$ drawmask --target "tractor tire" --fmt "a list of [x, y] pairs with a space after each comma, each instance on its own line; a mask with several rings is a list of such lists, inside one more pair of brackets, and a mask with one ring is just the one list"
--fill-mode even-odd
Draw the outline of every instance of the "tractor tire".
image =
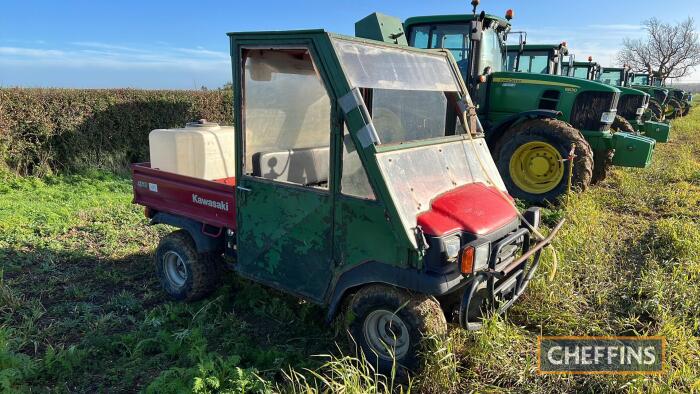
[[681, 104], [675, 99], [670, 99], [668, 105], [667, 103], [667, 107], [669, 107], [672, 109], [672, 113], [669, 109], [669, 114], [667, 114], [666, 118], [669, 119], [673, 119], [677, 118], [681, 116], [683, 111]]
[[592, 185], [598, 184], [606, 179], [612, 167], [612, 163], [614, 155], [614, 150], [602, 150], [600, 151], [594, 151], [594, 167], [591, 182]]
[[639, 134], [628, 120], [623, 117], [617, 114], [614, 121], [611, 126], [611, 131], [616, 132], [626, 132], [632, 134]]
[[659, 103], [653, 100], [651, 100], [650, 99], [648, 108], [651, 110], [652, 114], [652, 121], [660, 121], [664, 120], [664, 113], [662, 108]]
[[685, 116], [687, 116], [690, 111], [691, 107], [690, 103], [686, 101], [684, 101], [683, 104], [683, 111], [682, 115]]
[[548, 202], [554, 204], [567, 192], [570, 161], [565, 160], [569, 155], [573, 144], [575, 157], [573, 165], [571, 184], [573, 189], [584, 191], [590, 185], [593, 169], [593, 154], [590, 146], [581, 133], [566, 122], [554, 119], [531, 119], [519, 123], [507, 130], [495, 144], [493, 151], [497, 166], [507, 188], [512, 196], [532, 203], [541, 204]]
[[360, 289], [350, 300], [345, 321], [351, 348], [357, 349], [359, 359], [363, 356], [370, 365], [377, 367], [381, 373], [388, 375], [393, 369], [401, 373], [417, 369], [419, 365], [419, 356], [423, 337], [431, 335], [438, 335], [446, 333], [447, 327], [445, 316], [439, 304], [434, 297], [421, 294], [412, 294], [404, 290], [385, 285], [371, 284]]
[[155, 263], [156, 273], [163, 289], [168, 296], [174, 300], [187, 302], [199, 300], [212, 292], [216, 287], [220, 279], [222, 264], [214, 254], [206, 253], [198, 253], [193, 240], [186, 230], [179, 230], [171, 233], [161, 240], [155, 254]]

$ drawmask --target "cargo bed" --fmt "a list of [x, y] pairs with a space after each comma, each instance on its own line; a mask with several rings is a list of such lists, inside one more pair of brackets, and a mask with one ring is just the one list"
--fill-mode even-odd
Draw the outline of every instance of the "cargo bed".
[[223, 230], [224, 228], [236, 230], [235, 178], [227, 178], [213, 181], [190, 177], [159, 170], [151, 167], [150, 163], [138, 163], [131, 166], [134, 195], [134, 203], [147, 207], [147, 216], [151, 217], [159, 212], [163, 212], [181, 216]]

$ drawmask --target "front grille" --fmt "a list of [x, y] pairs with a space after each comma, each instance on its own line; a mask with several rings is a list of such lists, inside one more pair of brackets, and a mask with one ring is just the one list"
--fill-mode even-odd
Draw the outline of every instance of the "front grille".
[[666, 99], [668, 94], [661, 90], [653, 90], [653, 96], [656, 101], [661, 104], [662, 103], [664, 103]]
[[601, 122], [601, 117], [604, 112], [608, 112], [616, 108], [619, 97], [619, 93], [607, 92], [583, 92], [576, 97], [571, 113], [570, 123], [576, 128], [580, 130], [593, 130], [604, 131], [609, 130], [610, 125]]
[[636, 95], [628, 94], [620, 97], [619, 103], [617, 107], [619, 115], [627, 119], [637, 118], [636, 110], [644, 105], [644, 95]]

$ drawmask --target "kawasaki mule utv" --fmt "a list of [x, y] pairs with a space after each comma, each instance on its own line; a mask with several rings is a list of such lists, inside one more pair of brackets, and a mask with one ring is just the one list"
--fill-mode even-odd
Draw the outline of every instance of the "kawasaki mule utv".
[[[346, 305], [345, 324], [366, 357], [383, 372], [391, 371], [394, 359], [400, 367], [416, 367], [422, 334], [446, 332], [446, 314], [468, 329], [477, 329], [484, 312], [504, 312], [522, 295], [538, 267], [542, 249], [552, 241], [562, 222], [546, 237], [539, 236], [539, 207], [519, 213], [510, 197], [489, 152], [481, 126], [452, 56], [446, 51], [430, 51], [341, 36], [318, 30], [280, 32], [230, 33], [234, 94], [235, 146], [235, 171], [225, 179], [201, 179], [155, 168], [148, 163], [132, 165], [135, 203], [146, 206], [146, 215], [154, 222], [181, 228], [162, 239], [155, 255], [156, 269], [164, 291], [176, 300], [195, 300], [208, 294], [220, 279], [222, 254], [234, 260], [229, 266], [242, 276], [326, 307], [328, 322]], [[219, 149], [207, 149], [206, 154], [218, 155]]]
[[651, 139], [627, 133], [611, 133], [610, 126], [614, 120], [620, 92], [617, 88], [600, 83], [559, 76], [506, 71], [506, 38], [511, 29], [512, 12], [508, 12], [505, 19], [483, 13], [476, 14], [477, 1], [473, 1], [474, 14], [413, 17], [406, 20], [403, 26], [398, 19], [379, 14], [373, 14], [356, 23], [356, 36], [423, 48], [439, 48], [449, 50], [456, 60], [463, 78], [477, 105], [476, 111], [486, 131], [486, 140], [510, 193], [516, 197], [535, 203], [554, 202], [568, 190], [570, 173], [571, 185], [580, 190], [586, 189], [592, 181], [604, 177], [607, 159], [613, 154], [613, 165], [646, 168], [651, 162], [655, 142]]

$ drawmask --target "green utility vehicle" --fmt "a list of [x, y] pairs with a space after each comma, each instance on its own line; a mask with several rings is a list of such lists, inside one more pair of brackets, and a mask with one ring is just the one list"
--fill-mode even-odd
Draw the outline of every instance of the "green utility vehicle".
[[[611, 130], [618, 132], [641, 133], [646, 136], [654, 139], [658, 142], [668, 142], [670, 126], [664, 123], [644, 121], [642, 116], [647, 109], [649, 101], [649, 95], [641, 91], [627, 87], [619, 80], [615, 80], [612, 72], [607, 74], [607, 80], [601, 79], [600, 67], [595, 63], [589, 62], [590, 67], [573, 67], [575, 63], [572, 56], [565, 60], [564, 56], [569, 56], [569, 52], [564, 42], [559, 44], [515, 45], [508, 46], [509, 68], [512, 72], [516, 69], [516, 65], [520, 66], [519, 71], [558, 75], [562, 70], [562, 64], [577, 71], [579, 77], [606, 83], [620, 89], [621, 93], [617, 108], [617, 113], [615, 120], [611, 126]], [[603, 177], [606, 172], [601, 172]]]
[[689, 93], [680, 89], [664, 86], [658, 72], [646, 72], [648, 73], [636, 74], [633, 75], [633, 83], [635, 87], [639, 86], [659, 88], [668, 90], [668, 100], [664, 108], [666, 117], [670, 119], [681, 116], [687, 115], [690, 110], [691, 104], [691, 97]]
[[447, 331], [446, 320], [454, 318], [466, 329], [477, 329], [485, 312], [504, 312], [522, 295], [538, 267], [541, 250], [552, 241], [562, 222], [545, 238], [537, 232], [540, 220], [539, 207], [518, 213], [492, 159], [476, 116], [466, 111], [473, 104], [448, 51], [429, 51], [336, 35], [319, 30], [281, 32], [230, 33], [234, 94], [235, 170], [228, 179], [202, 179], [153, 168], [149, 163], [133, 164], [134, 202], [146, 206], [146, 214], [154, 224], [167, 224], [181, 229], [163, 238], [155, 254], [155, 266], [164, 291], [176, 300], [195, 300], [208, 294], [221, 277], [222, 255], [230, 256], [228, 266], [241, 276], [297, 296], [326, 308], [329, 323], [344, 305], [344, 321], [353, 341], [371, 363], [385, 373], [396, 367], [416, 367], [422, 335]]
[[[612, 152], [614, 165], [645, 168], [651, 163], [655, 143], [652, 139], [627, 133], [611, 133], [610, 126], [614, 120], [620, 92], [617, 88], [594, 82], [559, 76], [506, 71], [506, 39], [511, 29], [512, 12], [508, 12], [505, 18], [475, 12], [479, 1], [473, 1], [473, 14], [412, 17], [403, 24], [398, 19], [374, 13], [355, 24], [357, 36], [424, 48], [440, 48], [449, 50], [456, 60], [469, 92], [477, 104], [473, 110], [477, 112], [485, 130], [488, 144], [510, 193], [519, 198], [536, 203], [553, 202], [567, 191], [570, 173], [573, 187], [583, 191], [591, 182], [594, 171], [598, 174], [605, 173], [605, 162]], [[594, 155], [599, 165], [594, 167]]]

